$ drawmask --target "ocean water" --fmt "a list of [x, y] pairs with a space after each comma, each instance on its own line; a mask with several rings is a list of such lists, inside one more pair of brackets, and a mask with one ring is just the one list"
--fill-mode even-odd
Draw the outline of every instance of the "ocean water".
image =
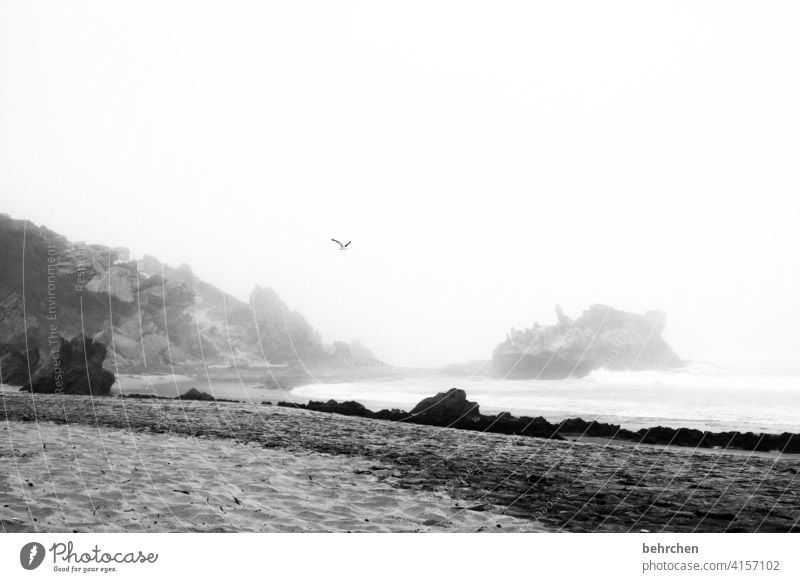
[[616, 423], [631, 429], [657, 426], [688, 427], [712, 431], [731, 430], [761, 432], [800, 432], [800, 374], [777, 374], [736, 372], [712, 366], [699, 366], [670, 372], [631, 372], [597, 371], [584, 378], [542, 381], [452, 377], [434, 375], [424, 378], [383, 382], [372, 381], [334, 384], [314, 384], [295, 388], [291, 393], [298, 399], [315, 399], [355, 400], [374, 410], [382, 408], [400, 408], [408, 410], [423, 398], [453, 387], [464, 389], [469, 399], [479, 403], [483, 413], [509, 412], [519, 415], [543, 416], [551, 422], [573, 417]]
[[[263, 383], [201, 377], [197, 377], [175, 374], [154, 374], [150, 375], [130, 374], [119, 374], [110, 392], [112, 396], [137, 394], [174, 398], [194, 388], [218, 398], [253, 403], [286, 401], [304, 403], [310, 399], [295, 395], [285, 390], [266, 388]], [[19, 392], [19, 387], [0, 384], [0, 392]]]
[[309, 399], [297, 398], [288, 391], [277, 389], [268, 389], [262, 383], [242, 381], [227, 379], [211, 379], [204, 377], [194, 377], [174, 374], [158, 375], [132, 375], [120, 374], [111, 390], [112, 395], [142, 394], [173, 398], [194, 388], [212, 395], [216, 398], [234, 400], [253, 403], [287, 401], [305, 402]]

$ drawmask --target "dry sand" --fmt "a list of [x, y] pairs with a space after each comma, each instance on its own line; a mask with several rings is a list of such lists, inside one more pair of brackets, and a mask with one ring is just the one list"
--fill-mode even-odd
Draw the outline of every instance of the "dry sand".
[[147, 532], [182, 531], [334, 532], [498, 531], [537, 531], [534, 522], [484, 512], [466, 511], [445, 494], [394, 488], [372, 474], [379, 468], [370, 459], [314, 453], [295, 453], [240, 444], [230, 440], [199, 438], [170, 434], [147, 434], [81, 425], [58, 425], [53, 423], [5, 422], [0, 428], [0, 524], [6, 532], [33, 531]]

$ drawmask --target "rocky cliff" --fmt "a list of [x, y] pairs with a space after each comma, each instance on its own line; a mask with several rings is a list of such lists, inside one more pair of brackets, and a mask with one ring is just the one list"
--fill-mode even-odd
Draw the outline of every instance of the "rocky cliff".
[[297, 311], [292, 311], [272, 289], [255, 288], [246, 303], [197, 278], [186, 264], [174, 269], [149, 256], [132, 261], [126, 249], [74, 242], [46, 228], [0, 214], [0, 357], [7, 383], [27, 384], [28, 370], [43, 365], [59, 349], [61, 337], [73, 338], [82, 334], [107, 346], [106, 368], [114, 372], [168, 372], [230, 367], [255, 368], [297, 362], [345, 365], [332, 356], [333, 347], [323, 345], [319, 334]]
[[593, 305], [575, 320], [569, 318], [557, 307], [557, 323], [547, 326], [537, 324], [526, 330], [511, 330], [506, 339], [495, 348], [493, 355], [493, 367], [495, 374], [510, 378], [557, 379], [585, 375], [594, 370], [603, 368], [613, 370], [656, 370], [673, 368], [681, 365], [680, 359], [661, 335], [665, 322], [664, 314], [654, 311], [638, 314], [621, 311], [604, 305]]

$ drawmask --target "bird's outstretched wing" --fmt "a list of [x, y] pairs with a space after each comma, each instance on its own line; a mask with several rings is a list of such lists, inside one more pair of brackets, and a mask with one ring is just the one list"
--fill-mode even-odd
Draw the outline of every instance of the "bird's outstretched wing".
[[335, 242], [341, 246], [343, 246], [341, 242], [335, 239], [329, 239], [334, 242]]
[[349, 246], [350, 245], [352, 241], [347, 241], [349, 242], [344, 245], [345, 248]]

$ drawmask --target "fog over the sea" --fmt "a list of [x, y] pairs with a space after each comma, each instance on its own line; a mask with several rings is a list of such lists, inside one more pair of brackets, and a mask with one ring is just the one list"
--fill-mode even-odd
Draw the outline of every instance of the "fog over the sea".
[[[173, 264], [189, 263], [197, 275], [246, 300], [252, 285], [271, 286], [328, 339], [360, 339], [381, 358], [397, 364], [432, 365], [488, 357], [509, 328], [554, 322], [555, 303], [572, 317], [594, 302], [629, 310], [659, 309], [668, 313], [665, 337], [682, 357], [748, 364], [768, 361], [780, 369], [800, 365], [800, 276], [798, 272], [800, 201], [800, 78], [797, 74], [799, 4], [792, 2], [515, 2], [196, 2], [51, 2], [0, 3], [0, 210], [87, 242], [126, 246]], [[330, 237], [354, 241], [349, 252], [338, 252]]]

